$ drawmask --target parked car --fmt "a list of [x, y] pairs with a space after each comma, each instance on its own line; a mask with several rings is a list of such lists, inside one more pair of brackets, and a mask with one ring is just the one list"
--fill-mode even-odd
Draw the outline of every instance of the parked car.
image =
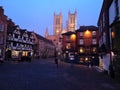
[[70, 52], [69, 55], [69, 59], [71, 60], [75, 60], [75, 57], [74, 52]]

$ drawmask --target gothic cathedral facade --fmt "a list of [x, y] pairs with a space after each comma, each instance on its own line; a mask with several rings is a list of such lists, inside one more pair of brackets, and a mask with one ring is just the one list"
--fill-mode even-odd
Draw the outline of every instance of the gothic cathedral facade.
[[45, 37], [50, 40], [52, 40], [53, 44], [54, 42], [55, 48], [56, 46], [59, 50], [61, 47], [61, 42], [60, 37], [61, 39], [61, 34], [65, 33], [70, 31], [75, 32], [75, 31], [77, 28], [77, 12], [76, 11], [73, 13], [72, 14], [69, 10], [68, 14], [68, 18], [66, 23], [66, 27], [67, 28], [63, 29], [63, 17], [61, 12], [58, 14], [54, 13], [54, 17], [53, 28], [53, 35], [49, 35], [48, 28], [46, 30]]
[[62, 14], [61, 12], [58, 16], [55, 12], [54, 14], [54, 21], [53, 25], [54, 33], [55, 37], [56, 35], [60, 35], [62, 31], [63, 27], [63, 22], [62, 19], [63, 21], [62, 17], [63, 19]]

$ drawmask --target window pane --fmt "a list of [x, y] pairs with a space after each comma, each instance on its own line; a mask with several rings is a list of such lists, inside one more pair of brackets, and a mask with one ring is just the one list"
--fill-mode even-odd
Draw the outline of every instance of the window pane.
[[80, 53], [84, 53], [84, 48], [82, 47], [80, 47], [79, 51]]
[[95, 36], [96, 35], [96, 31], [92, 31], [92, 35]]
[[80, 45], [83, 45], [84, 41], [83, 43], [83, 39], [80, 39]]
[[80, 36], [83, 36], [83, 32], [80, 32]]
[[96, 44], [96, 39], [92, 39], [92, 43], [95, 44]]

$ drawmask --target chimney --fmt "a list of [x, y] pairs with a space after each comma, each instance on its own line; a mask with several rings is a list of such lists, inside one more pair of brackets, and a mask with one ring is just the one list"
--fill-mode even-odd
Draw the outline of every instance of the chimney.
[[0, 15], [4, 15], [4, 10], [2, 6], [0, 6]]

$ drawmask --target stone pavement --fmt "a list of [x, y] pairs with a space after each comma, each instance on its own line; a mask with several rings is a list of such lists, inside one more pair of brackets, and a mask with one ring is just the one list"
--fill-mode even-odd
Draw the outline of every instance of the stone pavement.
[[0, 64], [0, 90], [120, 90], [120, 83], [117, 82], [102, 73], [97, 71], [94, 67], [90, 68], [87, 66], [80, 65], [74, 64], [73, 67], [68, 63], [63, 62], [59, 61], [58, 69], [56, 66], [54, 62], [54, 59], [44, 59], [42, 60], [37, 60], [30, 62], [15, 62]]

